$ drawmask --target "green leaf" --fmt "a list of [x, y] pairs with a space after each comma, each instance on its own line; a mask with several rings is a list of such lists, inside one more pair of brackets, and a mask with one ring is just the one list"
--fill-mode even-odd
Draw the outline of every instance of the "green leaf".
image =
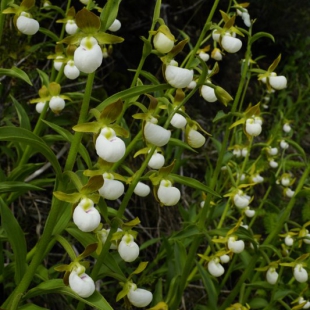
[[101, 26], [101, 30], [104, 31], [105, 31], [111, 26], [113, 22], [116, 18], [118, 14], [119, 5], [121, 1], [122, 0], [108, 0], [103, 9], [100, 15]]
[[182, 239], [194, 236], [201, 234], [201, 232], [197, 227], [196, 225], [190, 225], [178, 232], [174, 235], [169, 238], [169, 241], [173, 240], [173, 241]]
[[270, 39], [274, 42], [275, 42], [275, 40], [273, 36], [274, 35], [269, 34], [271, 33], [261, 32], [259, 32], [255, 34], [251, 37], [250, 42], [251, 45], [257, 40], [263, 37], [266, 37]]
[[53, 195], [59, 200], [74, 204], [75, 203], [77, 203], [82, 197], [83, 196], [79, 193], [73, 193], [69, 194], [58, 191], [54, 192], [53, 191]]
[[0, 76], [3, 75], [9, 76], [13, 77], [18, 78], [24, 81], [30, 85], [32, 86], [32, 83], [29, 78], [27, 74], [22, 70], [16, 67], [11, 67], [13, 68], [9, 69], [0, 68]]
[[103, 185], [104, 181], [102, 175], [96, 175], [98, 176], [94, 176], [89, 179], [88, 183], [81, 188], [80, 192], [85, 195], [92, 193], [99, 190]]
[[109, 124], [115, 121], [119, 116], [122, 112], [123, 107], [123, 103], [122, 100], [118, 99], [117, 101], [112, 103], [104, 108], [102, 112], [101, 111], [100, 119], [102, 119], [106, 120], [108, 124]]
[[137, 268], [131, 273], [134, 274], [138, 274], [143, 272], [147, 266], [148, 264], [148, 262], [141, 262]]
[[259, 297], [255, 297], [253, 298], [248, 302], [250, 306], [251, 309], [262, 309], [269, 305], [270, 303], [270, 302], [263, 298]]
[[[148, 80], [154, 85], [159, 85], [160, 83], [156, 77], [154, 75], [147, 71], [142, 70], [138, 73], [140, 73], [140, 75], [144, 77]], [[130, 69], [127, 71], [135, 72], [138, 70]]]
[[32, 147], [36, 151], [42, 153], [51, 164], [53, 167], [57, 175], [60, 176], [62, 172], [62, 170], [57, 158], [48, 145], [40, 138], [31, 132], [25, 129], [11, 126], [7, 126], [0, 128], [0, 141], [4, 141], [17, 142], [22, 144], [26, 144]]
[[39, 30], [42, 33], [53, 40], [54, 42], [58, 42], [60, 38], [53, 32], [45, 28], [40, 27]]
[[40, 284], [34, 288], [28, 291], [24, 297], [24, 301], [25, 300], [32, 298], [36, 296], [47, 294], [63, 294], [81, 301], [90, 306], [100, 310], [114, 310], [110, 305], [100, 293], [96, 291], [88, 298], [83, 298], [78, 295], [72, 291], [70, 287], [65, 286], [62, 279], [54, 279]]
[[47, 88], [49, 84], [49, 76], [43, 71], [39, 69], [36, 69], [39, 75], [41, 82], [41, 84], [45, 85]]
[[10, 96], [11, 99], [14, 105], [18, 115], [20, 127], [25, 128], [23, 129], [31, 130], [31, 125], [29, 120], [28, 115], [20, 103], [12, 96]]
[[27, 304], [22, 306], [17, 309], [19, 310], [48, 310], [48, 308], [43, 308], [36, 305], [32, 303], [31, 304]]
[[16, 284], [19, 284], [26, 270], [26, 261], [27, 247], [25, 238], [24, 233], [20, 226], [18, 222], [11, 211], [2, 199], [1, 197], [0, 199], [1, 221], [1, 225], [5, 232], [12, 248], [14, 255], [15, 262], [14, 267], [15, 265], [15, 270], [14, 279]]
[[22, 192], [34, 190], [43, 190], [43, 189], [39, 187], [29, 183], [24, 182], [12, 181], [2, 181], [4, 182], [0, 182], [0, 193], [18, 192]]
[[101, 25], [99, 17], [97, 15], [90, 11], [85, 8], [83, 8], [83, 9], [77, 12], [75, 18], [76, 23], [79, 28], [85, 33], [90, 33], [95, 32], [99, 30]]
[[[64, 137], [66, 141], [70, 143], [73, 141], [74, 135], [72, 135], [69, 131], [64, 128], [57, 125], [53, 123], [43, 120], [43, 122], [47, 124], [47, 125], [58, 133], [63, 137]], [[89, 154], [84, 145], [80, 143], [78, 147], [78, 152], [81, 156], [85, 162], [88, 167], [90, 167], [92, 166], [92, 162], [90, 158]]]
[[185, 246], [183, 243], [183, 242], [177, 240], [174, 244], [174, 250], [175, 268], [175, 274], [182, 275], [186, 262], [187, 254]]
[[170, 174], [169, 177], [171, 177], [175, 182], [191, 187], [195, 188], [204, 192], [206, 192], [212, 195], [220, 198], [222, 196], [216, 192], [205, 185], [199, 181], [189, 177], [177, 175], [175, 174]]
[[162, 91], [167, 89], [172, 88], [169, 84], [161, 84], [159, 85], [150, 85], [136, 86], [117, 93], [111, 96], [99, 104], [96, 108], [97, 109], [101, 111], [104, 108], [110, 104], [120, 99], [124, 100], [144, 94], [158, 91]]
[[273, 62], [269, 67], [268, 70], [268, 72], [273, 72], [276, 68], [280, 62], [281, 58], [281, 53]]
[[195, 262], [200, 275], [208, 296], [209, 296], [208, 300], [208, 304], [210, 307], [210, 309], [217, 309], [218, 293], [213, 281], [212, 280], [211, 276], [208, 273], [203, 267], [202, 265], [197, 262]]
[[214, 123], [222, 119], [224, 119], [228, 117], [229, 115], [224, 112], [222, 111], [224, 110], [219, 110], [221, 111], [218, 111], [212, 122]]
[[172, 145], [176, 146], [189, 150], [193, 152], [198, 153], [196, 150], [191, 147], [186, 143], [178, 139], [174, 138], [170, 138], [169, 140], [169, 144]]

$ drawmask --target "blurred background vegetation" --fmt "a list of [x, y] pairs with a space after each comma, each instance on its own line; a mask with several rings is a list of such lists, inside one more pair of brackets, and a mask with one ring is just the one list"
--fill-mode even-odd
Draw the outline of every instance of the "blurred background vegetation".
[[[309, 74], [310, 52], [310, 5], [308, 0], [291, 1], [275, 0], [249, 1], [248, 10], [252, 19], [256, 19], [253, 28], [253, 33], [263, 31], [271, 33], [275, 38], [275, 43], [264, 37], [253, 45], [253, 59], [264, 55], [258, 62], [261, 68], [266, 69], [278, 55], [282, 53], [282, 60], [277, 70], [278, 74], [285, 75], [288, 79], [288, 89], [272, 95], [268, 112], [275, 113], [281, 107], [286, 118], [294, 121], [292, 127], [299, 131], [293, 137], [305, 150], [309, 155], [310, 151], [309, 118], [310, 85]], [[38, 116], [33, 105], [28, 104], [29, 99], [36, 98], [41, 85], [36, 69], [45, 70], [48, 74], [53, 64], [46, 56], [54, 53], [55, 43], [40, 33], [31, 38], [17, 33], [13, 26], [11, 17], [7, 16], [6, 29], [0, 51], [0, 67], [10, 68], [14, 65], [26, 71], [33, 81], [33, 87], [11, 77], [0, 77], [0, 126], [11, 125], [18, 126], [18, 116], [12, 102], [11, 95], [21, 104], [27, 112], [34, 126]], [[155, 1], [135, 0], [122, 0], [118, 17], [123, 26], [117, 34], [125, 39], [124, 43], [114, 46], [111, 57], [105, 59], [96, 77], [93, 97], [102, 102], [106, 97], [129, 87], [133, 73], [127, 70], [136, 69], [141, 56], [142, 46], [141, 36], [147, 36], [151, 23]], [[139, 231], [138, 243], [142, 244], [149, 239], [170, 234], [180, 228], [181, 223], [189, 219], [191, 215], [193, 202], [200, 204], [198, 193], [186, 191], [183, 201], [186, 212], [170, 207], [162, 208], [155, 206], [152, 197], [141, 200], [133, 197], [131, 213], [140, 218], [144, 228]], [[190, 44], [195, 44], [213, 3], [209, 0], [171, 0], [162, 2], [162, 17], [178, 40], [187, 35], [190, 39]], [[29, 248], [33, 246], [39, 236], [49, 209], [50, 196], [39, 192], [27, 193], [13, 206], [23, 229], [29, 234]], [[207, 131], [220, 138], [222, 128], [212, 125], [212, 119], [222, 107], [218, 104], [207, 103], [197, 94], [186, 106], [188, 114], [202, 124]], [[229, 93], [234, 94], [238, 85], [242, 52], [235, 55], [230, 53], [220, 64], [220, 73], [214, 78], [215, 82], [225, 88]], [[185, 153], [184, 161], [187, 165], [184, 174], [201, 179], [200, 168], [204, 163], [210, 149], [207, 144], [203, 154], [194, 155]], [[52, 114], [47, 119], [70, 129], [78, 120], [78, 104], [74, 102], [57, 117]], [[41, 26], [59, 34], [61, 24], [56, 24], [54, 14], [41, 10], [43, 20]], [[154, 55], [150, 55], [143, 70], [149, 71], [162, 80], [160, 60]], [[14, 166], [14, 155], [11, 150], [1, 146], [1, 167], [8, 171]], [[80, 77], [78, 81], [64, 83], [63, 92], [83, 92], [85, 85], [85, 77]], [[188, 297], [186, 303], [187, 309], [192, 309], [197, 299], [203, 300], [203, 295], [193, 286], [186, 293]], [[250, 83], [247, 95], [254, 105], [264, 96], [256, 83]], [[49, 296], [35, 302], [42, 305], [48, 304], [50, 309], [60, 309], [62, 301], [54, 296]], [[111, 286], [107, 278], [105, 298], [117, 309], [115, 302], [115, 287]], [[144, 250], [145, 260], [152, 261], [159, 248], [157, 243]], [[55, 247], [49, 258], [51, 265], [63, 259], [62, 249]], [[52, 192], [53, 182], [46, 173], [46, 189]], [[52, 147], [57, 154], [65, 144], [60, 142]], [[52, 0], [52, 4], [65, 8], [66, 3], [59, 0]], [[226, 10], [229, 1], [221, 0], [219, 9]], [[77, 11], [83, 6], [77, 1], [72, 1]], [[218, 10], [212, 22], [218, 22], [221, 16]], [[168, 158], [175, 156], [169, 147], [166, 152]], [[244, 27], [242, 20], [238, 19], [237, 26]], [[91, 143], [88, 136], [84, 141], [86, 145]], [[152, 279], [141, 279], [142, 282], [152, 282]], [[49, 130], [47, 129], [44, 137], [48, 140]]]

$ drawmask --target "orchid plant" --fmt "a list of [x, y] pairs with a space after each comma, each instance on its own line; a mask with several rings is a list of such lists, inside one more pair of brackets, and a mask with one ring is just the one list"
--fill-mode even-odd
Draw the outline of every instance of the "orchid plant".
[[[309, 160], [304, 150], [293, 138], [298, 129], [294, 121], [294, 113], [287, 111], [279, 98], [290, 86], [290, 82], [280, 71], [281, 54], [266, 68], [260, 66], [261, 57], [252, 60], [254, 43], [261, 39], [274, 41], [273, 35], [265, 32], [254, 32], [255, 21], [249, 4], [230, 0], [226, 12], [219, 9], [219, 0], [215, 0], [198, 36], [194, 41], [182, 30], [170, 27], [161, 14], [162, 2], [157, 0], [148, 33], [140, 38], [143, 44], [140, 61], [130, 73], [131, 82], [128, 87], [109, 95], [102, 95], [103, 63], [121, 49], [127, 38], [116, 35], [129, 22], [121, 19], [122, 4], [120, 0], [107, 0], [104, 6], [92, 0], [83, 0], [77, 5], [69, 0], [61, 7], [46, 0], [40, 7], [34, 0], [12, 1], [2, 0], [0, 16], [0, 43], [11, 20], [14, 27], [14, 34], [29, 45], [30, 54], [44, 48], [45, 64], [32, 70], [33, 65], [0, 69], [0, 76], [11, 78], [12, 88], [16, 80], [23, 84], [28, 83], [30, 97], [25, 99], [12, 90], [6, 98], [15, 109], [14, 120], [4, 117], [0, 128], [1, 154], [6, 167], [0, 168], [1, 256], [2, 310], [55, 309], [41, 296], [56, 295], [63, 305], [58, 307], [81, 310], [88, 306], [97, 309], [144, 308], [156, 310], [195, 309], [306, 309], [310, 308], [308, 280], [310, 234], [307, 228], [310, 224], [309, 199]], [[38, 239], [34, 243], [16, 208], [21, 205], [27, 215], [29, 197], [45, 189], [41, 197], [31, 202], [39, 210], [36, 219]], [[240, 66], [237, 88], [227, 91], [217, 76], [233, 59], [238, 59]], [[193, 112], [194, 101], [217, 110], [210, 121], [203, 111], [200, 116]], [[259, 89], [251, 102], [246, 96], [251, 82]], [[147, 61], [157, 61], [158, 73], [145, 71]], [[162, 221], [167, 211], [177, 223], [175, 228]], [[192, 287], [201, 289], [200, 298], [189, 297]], [[50, 23], [57, 23], [58, 34], [44, 27]], [[41, 205], [48, 204], [47, 215], [41, 220]], [[267, 110], [273, 104], [277, 106], [273, 114]]]

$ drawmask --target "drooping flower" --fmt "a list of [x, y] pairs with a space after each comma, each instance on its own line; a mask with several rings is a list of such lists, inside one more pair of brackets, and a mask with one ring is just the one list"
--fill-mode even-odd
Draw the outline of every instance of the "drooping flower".
[[295, 193], [295, 191], [294, 191], [287, 187], [287, 188], [284, 189], [284, 192], [285, 196], [289, 197], [289, 198], [293, 197], [293, 196]]
[[264, 179], [259, 173], [257, 173], [251, 177], [251, 181], [255, 183], [261, 183], [265, 180]]
[[65, 106], [65, 102], [64, 99], [59, 96], [54, 96], [50, 99], [49, 104], [49, 106], [51, 110], [55, 113], [58, 113], [63, 110]]
[[94, 206], [94, 202], [90, 199], [86, 198], [83, 198], [79, 203], [74, 210], [73, 215], [73, 220], [74, 222], [80, 230], [86, 232], [90, 232], [97, 228], [100, 223], [101, 217], [98, 211]]
[[66, 23], [65, 28], [66, 32], [70, 35], [73, 35], [77, 32], [78, 28], [78, 27], [74, 19], [68, 19]]
[[198, 57], [202, 59], [203, 61], [207, 62], [210, 58], [209, 54], [205, 52], [201, 51], [198, 55]]
[[248, 207], [246, 207], [244, 213], [245, 211], [245, 215], [250, 218], [254, 216], [256, 212], [254, 211], [256, 210], [251, 209]]
[[151, 302], [153, 298], [153, 294], [150, 292], [144, 289], [137, 288], [137, 285], [133, 283], [132, 283], [130, 287], [129, 291], [127, 295], [128, 299], [132, 305], [136, 307], [141, 308], [148, 306]]
[[180, 129], [185, 127], [187, 123], [187, 121], [185, 117], [179, 113], [175, 113], [172, 118], [170, 122], [172, 126], [176, 127], [174, 128], [178, 128]]
[[36, 105], [36, 110], [39, 114], [43, 111], [45, 104], [45, 102], [38, 102]]
[[282, 128], [284, 132], [289, 133], [291, 130], [292, 129], [290, 125], [288, 124], [290, 123], [285, 123]]
[[211, 54], [211, 58], [215, 59], [217, 61], [221, 61], [223, 58], [223, 56], [220, 50], [221, 49], [215, 48], [214, 48]]
[[166, 179], [162, 180], [161, 180], [157, 193], [158, 198], [161, 203], [166, 206], [173, 206], [179, 202], [181, 194], [179, 189], [175, 187], [173, 187], [171, 182], [168, 180], [164, 180]]
[[81, 40], [80, 45], [75, 51], [74, 54], [74, 62], [77, 68], [82, 72], [87, 73], [91, 73], [93, 72], [101, 65], [103, 56], [101, 48], [98, 43], [98, 42], [95, 38], [90, 36], [91, 37], [85, 37]]
[[57, 55], [53, 62], [53, 67], [54, 65], [55, 70], [60, 71], [60, 70], [64, 63], [64, 62], [60, 60], [66, 58], [62, 55], [58, 55], [58, 57]]
[[273, 148], [269, 146], [267, 149], [267, 151], [269, 155], [274, 156], [278, 154], [278, 148], [277, 147], [273, 147]]
[[221, 254], [220, 259], [221, 263], [228, 263], [230, 260], [230, 256], [226, 254], [222, 255]]
[[127, 262], [132, 262], [137, 259], [137, 258], [139, 255], [139, 247], [135, 241], [134, 243], [134, 239], [133, 236], [127, 233], [122, 237], [120, 244], [119, 242], [118, 251], [118, 252], [122, 259]]
[[138, 182], [134, 190], [134, 193], [139, 196], [142, 197], [146, 197], [150, 192], [150, 188], [147, 184], [140, 182]]
[[309, 309], [310, 307], [310, 301], [306, 300], [302, 297], [299, 297], [298, 302], [298, 304], [304, 304], [302, 308], [303, 309]]
[[293, 271], [295, 279], [299, 282], [302, 283], [306, 282], [308, 279], [308, 273], [304, 267], [303, 269], [303, 264], [298, 264], [294, 267], [294, 271]]
[[229, 53], [234, 53], [238, 52], [241, 48], [242, 46], [242, 42], [240, 39], [236, 38], [229, 33], [226, 33], [226, 34], [222, 36], [221, 44], [225, 51], [226, 51]]
[[156, 124], [157, 120], [156, 118], [152, 118], [152, 120], [145, 123], [144, 130], [144, 136], [147, 142], [159, 147], [163, 146], [167, 144], [169, 140], [172, 132]]
[[278, 276], [278, 274], [275, 268], [274, 267], [270, 267], [267, 271], [266, 275], [266, 279], [268, 283], [273, 285], [277, 282], [279, 274]]
[[201, 94], [204, 99], [208, 102], [213, 102], [217, 101], [217, 97], [216, 97], [214, 88], [211, 87], [206, 85], [203, 85], [201, 88]]
[[200, 132], [191, 127], [186, 133], [186, 140], [189, 145], [194, 148], [198, 148], [202, 147], [205, 143], [206, 139]]
[[172, 60], [166, 67], [165, 74], [166, 79], [168, 83], [172, 86], [176, 88], [183, 88], [188, 86], [193, 79], [193, 70], [190, 70], [185, 68], [181, 68], [176, 65], [178, 65], [176, 61]]
[[275, 160], [271, 159], [270, 161], [269, 159], [269, 163], [270, 167], [275, 168], [279, 167], [278, 166], [278, 164]]
[[115, 132], [112, 128], [108, 127], [103, 127], [101, 131], [96, 140], [95, 146], [97, 154], [99, 157], [108, 162], [116, 162], [121, 159], [124, 155], [126, 150], [126, 148], [125, 144], [123, 140], [117, 137]]
[[72, 270], [69, 276], [69, 285], [72, 290], [78, 295], [83, 298], [86, 298], [90, 296], [94, 293], [95, 289], [95, 284], [92, 278], [85, 273], [84, 272], [80, 274], [75, 270]]
[[208, 270], [212, 276], [219, 277], [223, 275], [225, 271], [224, 267], [220, 264], [220, 259], [218, 258], [213, 258], [215, 259], [211, 259], [208, 263]]
[[107, 172], [103, 174], [104, 183], [102, 187], [98, 190], [99, 194], [104, 198], [110, 200], [115, 200], [119, 198], [124, 192], [124, 185], [121, 181], [115, 180], [113, 174]]
[[294, 240], [291, 235], [288, 234], [285, 238], [284, 241], [287, 247], [288, 246], [292, 246], [294, 242]]
[[39, 24], [37, 20], [33, 19], [29, 13], [25, 12], [21, 12], [20, 16], [18, 17], [16, 21], [16, 25], [19, 31], [24, 34], [29, 35], [34, 35], [39, 29]]
[[281, 90], [287, 87], [287, 80], [285, 76], [278, 76], [273, 72], [269, 77], [269, 82], [271, 87], [276, 90]]
[[236, 236], [232, 236], [228, 238], [228, 240], [227, 245], [229, 250], [230, 250], [234, 253], [241, 253], [244, 249], [245, 245], [243, 240], [237, 240], [237, 238]]
[[251, 197], [247, 195], [241, 190], [239, 190], [233, 197], [234, 205], [240, 209], [242, 209], [246, 207], [250, 204], [251, 198]]
[[153, 40], [154, 48], [159, 52], [163, 54], [168, 53], [171, 51], [174, 46], [174, 37], [171, 33], [168, 27], [164, 25], [160, 26], [153, 38]]
[[285, 140], [281, 140], [280, 143], [280, 147], [285, 150], [286, 149], [290, 146], [289, 145]]

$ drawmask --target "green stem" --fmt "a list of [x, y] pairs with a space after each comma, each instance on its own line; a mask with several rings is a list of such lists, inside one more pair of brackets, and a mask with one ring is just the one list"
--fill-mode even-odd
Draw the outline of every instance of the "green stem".
[[5, 14], [2, 13], [3, 10], [6, 9], [8, 0], [2, 0], [0, 6], [0, 46], [2, 42], [3, 30], [5, 19]]

